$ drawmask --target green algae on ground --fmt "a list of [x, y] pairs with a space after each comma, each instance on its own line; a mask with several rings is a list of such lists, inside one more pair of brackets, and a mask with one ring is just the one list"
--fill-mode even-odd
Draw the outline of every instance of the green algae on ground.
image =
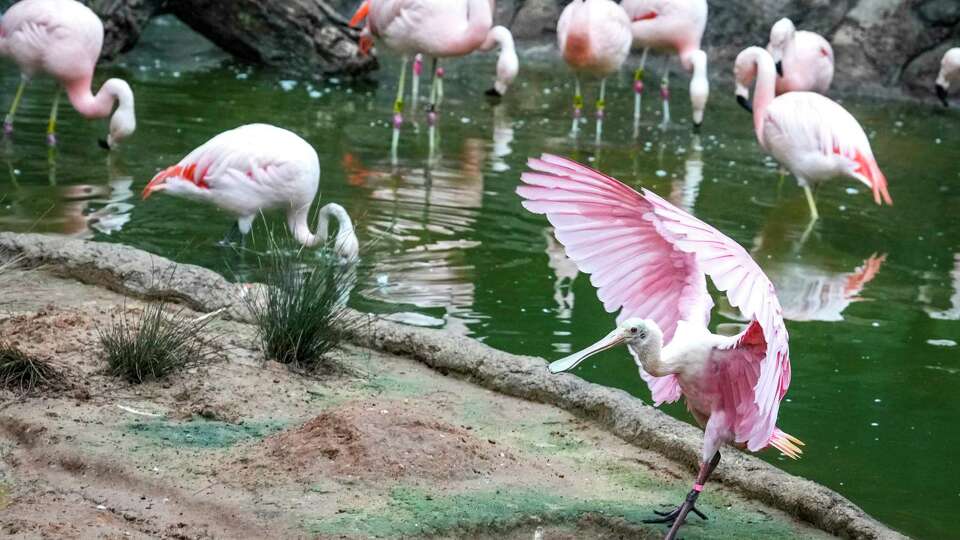
[[232, 424], [224, 422], [200, 419], [183, 422], [155, 421], [149, 422], [134, 422], [127, 425], [128, 430], [157, 444], [168, 446], [182, 446], [202, 448], [225, 448], [249, 439], [261, 439], [285, 427], [286, 423], [278, 421], [248, 422], [241, 424]]
[[3, 510], [9, 506], [11, 502], [11, 499], [9, 495], [9, 487], [1, 482], [0, 485], [0, 510]]
[[[574, 524], [587, 515], [601, 516], [636, 527], [644, 527], [643, 520], [652, 517], [651, 509], [623, 502], [606, 500], [582, 500], [572, 496], [549, 494], [544, 490], [524, 488], [444, 495], [436, 494], [410, 487], [397, 487], [391, 491], [391, 499], [386, 508], [344, 509], [338, 517], [329, 521], [308, 521], [305, 526], [313, 534], [356, 535], [366, 537], [440, 536], [455, 533], [506, 530], [527, 524]], [[689, 539], [728, 537], [748, 539], [798, 538], [797, 531], [787, 524], [773, 520], [765, 514], [754, 512], [737, 512], [727, 509], [714, 510], [717, 518], [703, 524], [693, 522], [684, 529], [684, 537]]]

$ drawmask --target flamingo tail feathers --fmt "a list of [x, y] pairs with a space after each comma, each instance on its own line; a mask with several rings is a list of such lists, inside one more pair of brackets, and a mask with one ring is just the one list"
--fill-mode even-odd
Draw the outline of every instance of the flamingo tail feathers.
[[177, 164], [164, 169], [154, 176], [144, 189], [142, 193], [142, 199], [146, 199], [170, 178], [179, 178], [194, 183], [198, 188], [208, 189], [209, 185], [204, 180], [206, 170], [197, 176], [196, 171], [196, 164], [191, 164], [187, 166]]

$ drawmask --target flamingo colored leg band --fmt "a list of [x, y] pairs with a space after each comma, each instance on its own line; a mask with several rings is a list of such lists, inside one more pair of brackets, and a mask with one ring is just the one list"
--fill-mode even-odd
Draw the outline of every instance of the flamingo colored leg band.
[[699, 493], [700, 492], [702, 492], [704, 486], [701, 484], [694, 484], [693, 489], [695, 491]]

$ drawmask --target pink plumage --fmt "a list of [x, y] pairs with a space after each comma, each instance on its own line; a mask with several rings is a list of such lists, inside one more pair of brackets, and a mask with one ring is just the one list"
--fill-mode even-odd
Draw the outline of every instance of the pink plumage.
[[[588, 356], [622, 342], [627, 344], [657, 404], [684, 396], [690, 411], [705, 430], [702, 480], [712, 471], [719, 448], [725, 443], [742, 445], [754, 452], [771, 445], [794, 459], [801, 453], [799, 441], [776, 428], [777, 411], [790, 383], [788, 335], [774, 287], [748, 253], [736, 242], [648, 190], [635, 191], [609, 176], [564, 158], [546, 155], [530, 160], [517, 191], [529, 211], [545, 215], [554, 228], [557, 239], [581, 271], [589, 274], [607, 311], [619, 311], [617, 329], [594, 346], [551, 364], [551, 371], [568, 371]], [[713, 303], [705, 285], [707, 275], [751, 323], [735, 337], [714, 335], [707, 328]]]
[[750, 82], [756, 78], [752, 109], [755, 131], [759, 144], [775, 159], [792, 172], [806, 192], [813, 217], [818, 217], [810, 186], [833, 178], [850, 178], [861, 182], [871, 189], [875, 203], [893, 205], [887, 186], [887, 179], [878, 166], [867, 137], [857, 120], [840, 105], [826, 97], [812, 92], [791, 92], [775, 97], [775, 68], [773, 60], [768, 52], [758, 47], [750, 47], [739, 54], [735, 62], [736, 93], [740, 101], [747, 106]]
[[782, 18], [772, 26], [767, 49], [777, 66], [778, 76], [776, 83], [776, 94], [781, 94], [794, 91], [810, 91], [824, 94], [829, 90], [834, 74], [834, 54], [831, 44], [821, 35], [810, 31], [798, 31], [790, 19]]
[[[101, 21], [89, 8], [74, 0], [22, 0], [9, 8], [0, 21], [0, 55], [11, 58], [20, 68], [25, 82], [37, 74], [47, 74], [56, 79], [66, 90], [71, 103], [78, 113], [88, 118], [102, 118], [110, 115], [115, 103], [119, 105], [112, 117], [106, 145], [110, 146], [133, 133], [136, 127], [133, 94], [128, 84], [121, 79], [111, 79], [105, 82], [96, 96], [91, 93], [91, 83], [103, 42], [103, 27]], [[22, 89], [18, 93], [5, 122], [5, 129], [10, 132]], [[52, 140], [55, 112], [51, 115], [50, 134]]]
[[248, 233], [257, 214], [272, 209], [286, 210], [288, 226], [297, 241], [309, 247], [326, 240], [328, 218], [333, 216], [340, 224], [333, 249], [344, 259], [353, 260], [358, 256], [358, 244], [350, 218], [340, 205], [329, 203], [320, 210], [319, 232], [313, 235], [307, 223], [309, 211], [318, 191], [320, 171], [319, 160], [315, 150], [305, 140], [288, 130], [265, 124], [250, 124], [221, 133], [194, 150], [177, 163], [159, 172], [143, 190], [143, 199], [159, 191], [216, 205], [238, 219], [238, 228], [243, 235]]

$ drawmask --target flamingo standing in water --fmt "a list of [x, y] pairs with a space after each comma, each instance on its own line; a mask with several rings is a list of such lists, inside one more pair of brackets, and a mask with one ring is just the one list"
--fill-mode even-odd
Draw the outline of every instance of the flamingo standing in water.
[[[625, 343], [658, 405], [685, 397], [688, 408], [705, 432], [700, 470], [691, 491], [679, 507], [647, 522], [673, 523], [666, 539], [674, 539], [689, 511], [706, 518], [694, 505], [707, 479], [719, 462], [721, 445], [732, 444], [755, 452], [772, 446], [791, 458], [799, 458], [802, 442], [775, 427], [779, 408], [790, 382], [788, 336], [773, 285], [747, 252], [730, 238], [646, 189], [639, 193], [608, 176], [564, 158], [548, 155], [527, 162], [531, 170], [523, 174], [517, 191], [529, 211], [547, 216], [567, 254], [582, 271], [589, 274], [608, 313], [620, 309], [617, 328], [592, 346], [548, 365], [552, 374], [571, 370], [591, 355]], [[751, 322], [738, 336], [720, 336], [707, 330], [713, 302], [707, 288], [706, 275]]]
[[576, 134], [583, 104], [583, 99], [580, 86], [580, 74], [588, 74], [601, 77], [599, 96], [596, 103], [596, 114], [597, 118], [596, 139], [600, 140], [605, 107], [604, 97], [606, 77], [620, 68], [628, 56], [631, 42], [629, 19], [621, 6], [610, 0], [573, 0], [563, 11], [558, 21], [557, 28], [558, 45], [564, 59], [576, 74], [574, 104], [574, 115], [572, 133]]
[[394, 109], [394, 127], [402, 124], [403, 96], [406, 68], [409, 56], [420, 54], [433, 57], [434, 74], [431, 89], [429, 122], [435, 122], [435, 112], [443, 96], [442, 79], [444, 70], [438, 66], [438, 59], [463, 56], [478, 50], [487, 51], [500, 47], [494, 85], [487, 93], [501, 97], [518, 74], [519, 64], [512, 35], [504, 26], [492, 26], [494, 5], [493, 0], [365, 0], [351, 19], [350, 24], [355, 26], [365, 19], [367, 23], [361, 37], [361, 50], [368, 51], [371, 46], [371, 38], [375, 38], [388, 48], [401, 54], [403, 59]]
[[829, 42], [819, 34], [808, 31], [797, 31], [792, 21], [788, 18], [782, 18], [772, 26], [767, 50], [773, 58], [778, 76], [776, 83], [776, 94], [781, 94], [793, 91], [810, 91], [825, 94], [829, 89], [834, 73], [834, 57], [833, 50]]
[[938, 97], [946, 108], [949, 104], [947, 97], [951, 84], [955, 82], [960, 82], [960, 47], [948, 49], [941, 61], [941, 67], [936, 82], [935, 90]]
[[[4, 121], [4, 133], [12, 133], [15, 115], [27, 83], [38, 73], [50, 74], [65, 88], [72, 106], [83, 116], [89, 118], [103, 118], [110, 115], [115, 103], [119, 103], [111, 118], [109, 135], [99, 143], [108, 149], [134, 132], [136, 126], [133, 93], [129, 85], [121, 79], [108, 79], [96, 95], [92, 94], [91, 87], [94, 70], [101, 51], [104, 31], [102, 23], [93, 11], [76, 0], [22, 0], [9, 8], [0, 20], [0, 55], [11, 58], [21, 69], [21, 80], [10, 109]], [[60, 95], [58, 89], [49, 118], [47, 136], [49, 144], [56, 144], [56, 124]]]
[[[706, 26], [708, 9], [706, 0], [622, 0], [622, 6], [630, 17], [634, 46], [643, 48], [641, 63], [634, 76], [635, 106], [635, 137], [638, 133], [645, 64], [649, 48], [678, 54], [683, 68], [691, 73], [690, 92], [694, 130], [699, 129], [703, 121], [704, 111], [709, 95], [709, 83], [707, 75], [707, 55], [701, 48], [701, 41]], [[661, 97], [663, 101], [663, 124], [668, 124], [670, 120], [669, 105], [669, 56], [665, 61], [661, 84]]]
[[[876, 203], [893, 205], [887, 189], [887, 181], [876, 162], [866, 134], [854, 117], [841, 106], [828, 98], [814, 92], [791, 92], [775, 97], [776, 70], [772, 56], [763, 48], [751, 47], [739, 53], [735, 63], [736, 96], [739, 103], [752, 112], [757, 139], [761, 146], [782, 165], [792, 172], [805, 192], [813, 221], [819, 216], [810, 185], [838, 177], [851, 178], [862, 182], [871, 189]], [[749, 102], [749, 85], [756, 78], [753, 104]]]
[[176, 164], [158, 173], [143, 190], [143, 200], [155, 192], [164, 191], [172, 195], [211, 203], [236, 216], [238, 221], [225, 240], [229, 240], [236, 230], [245, 237], [258, 213], [273, 208], [286, 208], [288, 226], [297, 241], [308, 248], [327, 240], [329, 217], [334, 217], [338, 222], [338, 232], [334, 241], [334, 251], [343, 261], [357, 260], [359, 247], [351, 220], [343, 207], [334, 203], [327, 204], [319, 211], [319, 231], [315, 234], [311, 232], [307, 223], [310, 207], [318, 191], [320, 170], [317, 153], [305, 140], [290, 131], [266, 124], [249, 124], [221, 133], [190, 153]]

